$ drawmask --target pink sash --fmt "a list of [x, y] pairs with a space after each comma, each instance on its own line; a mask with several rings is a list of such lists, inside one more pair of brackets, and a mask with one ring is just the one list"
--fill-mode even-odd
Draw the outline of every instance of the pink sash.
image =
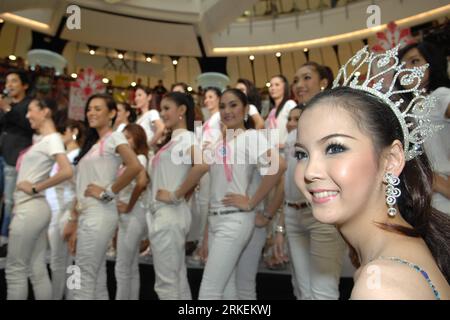
[[268, 127], [269, 129], [273, 129], [277, 128], [276, 112], [276, 108], [273, 108], [269, 114], [268, 116], [268, 120], [269, 122]]
[[152, 161], [152, 168], [153, 168], [159, 164], [160, 160], [161, 153], [170, 148], [174, 143], [173, 139], [172, 141], [169, 142], [160, 149], [153, 158]]

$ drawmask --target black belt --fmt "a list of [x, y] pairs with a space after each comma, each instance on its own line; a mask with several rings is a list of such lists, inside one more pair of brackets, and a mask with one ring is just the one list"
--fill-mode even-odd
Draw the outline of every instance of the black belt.
[[209, 211], [209, 215], [212, 216], [221, 215], [234, 214], [232, 213], [246, 212], [242, 210], [237, 209], [235, 210], [215, 210]]
[[290, 202], [286, 201], [283, 203], [289, 207], [293, 208], [297, 210], [305, 209], [309, 207], [308, 203], [306, 202], [298, 203], [294, 202]]

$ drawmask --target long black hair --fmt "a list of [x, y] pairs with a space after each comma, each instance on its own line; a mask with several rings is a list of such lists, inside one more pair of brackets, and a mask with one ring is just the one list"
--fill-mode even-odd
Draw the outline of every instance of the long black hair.
[[[96, 98], [103, 99], [109, 111], [115, 110], [117, 115], [117, 105], [114, 99], [110, 95], [106, 94], [95, 94], [90, 96], [86, 104], [85, 109], [85, 125], [87, 129], [86, 138], [81, 148], [80, 153], [74, 160], [74, 164], [77, 165], [79, 162], [89, 151], [97, 142], [99, 140], [99, 136], [97, 130], [89, 127], [87, 116], [88, 108], [91, 101]], [[112, 123], [114, 123], [116, 116], [112, 119]]]
[[[238, 98], [244, 107], [244, 108], [249, 105], [247, 97], [241, 90], [235, 88], [231, 88], [226, 90], [221, 94], [223, 95], [226, 93], [230, 93], [234, 95], [237, 99]], [[246, 129], [254, 129], [255, 127], [255, 125], [253, 120], [249, 115], [246, 121], [244, 118], [244, 125]]]
[[[283, 98], [276, 111], [276, 116], [277, 118], [279, 114], [283, 108], [285, 103], [290, 99], [290, 88], [289, 83], [286, 77], [282, 74], [274, 76], [270, 79], [277, 78], [281, 79], [284, 85]], [[275, 106], [275, 102], [273, 98], [269, 95], [270, 105], [270, 110], [274, 108]]]
[[[423, 238], [434, 257], [440, 269], [448, 281], [450, 280], [450, 217], [443, 213], [431, 207], [433, 172], [427, 157], [425, 153], [406, 162], [400, 177], [400, 185], [401, 195], [397, 202], [401, 216], [410, 224], [412, 228], [405, 227], [394, 224], [375, 223], [382, 229], [402, 234], [411, 237], [419, 237]], [[400, 124], [392, 110], [380, 99], [369, 93], [347, 87], [338, 87], [318, 94], [305, 106], [305, 110], [311, 108], [320, 103], [327, 103], [347, 110], [354, 118], [359, 127], [370, 136], [374, 144], [376, 153], [380, 154], [383, 149], [391, 145], [393, 141], [398, 140], [404, 143], [404, 138]]]
[[[191, 95], [186, 93], [178, 92], [170, 92], [164, 95], [163, 99], [168, 99], [172, 101], [179, 107], [183, 105], [186, 106], [186, 112], [185, 116], [186, 126], [187, 130], [194, 132], [195, 110], [195, 104], [193, 99]], [[160, 146], [162, 146], [169, 142], [171, 138], [172, 132], [168, 132], [164, 141]]]
[[60, 132], [60, 127], [61, 123], [65, 121], [67, 117], [66, 116], [67, 112], [58, 110], [57, 102], [53, 99], [49, 98], [45, 98], [39, 99], [35, 98], [31, 101], [36, 101], [37, 104], [40, 109], [49, 109], [51, 113], [51, 117], [53, 124], [54, 124], [57, 131]]
[[400, 60], [412, 49], [416, 48], [428, 63], [429, 77], [428, 83], [426, 87], [427, 92], [431, 92], [440, 87], [450, 87], [450, 81], [449, 77], [447, 73], [447, 60], [445, 56], [438, 47], [432, 44], [427, 42], [422, 42], [420, 43], [411, 44], [400, 50], [398, 55]]
[[239, 83], [243, 84], [246, 88], [246, 94], [248, 99], [248, 103], [254, 105], [257, 109], [260, 114], [261, 112], [261, 98], [258, 90], [254, 84], [250, 80], [242, 78], [237, 79], [237, 83]]

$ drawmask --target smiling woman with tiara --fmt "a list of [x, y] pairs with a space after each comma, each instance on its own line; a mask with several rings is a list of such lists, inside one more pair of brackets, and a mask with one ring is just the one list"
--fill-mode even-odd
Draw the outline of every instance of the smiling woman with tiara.
[[[450, 217], [431, 207], [432, 183], [432, 170], [422, 147], [423, 142], [438, 129], [427, 117], [434, 104], [432, 96], [424, 96], [419, 88], [426, 66], [407, 69], [400, 63], [397, 54], [398, 47], [376, 56], [364, 47], [340, 69], [333, 88], [314, 97], [300, 116], [296, 148], [298, 163], [295, 176], [296, 183], [311, 205], [314, 217], [322, 222], [335, 225], [352, 249], [358, 269], [354, 277], [355, 282], [351, 299], [450, 299], [450, 268], [449, 253]], [[393, 83], [385, 84], [383, 75], [394, 70]], [[410, 92], [413, 98], [407, 102], [403, 97]], [[365, 79], [360, 79], [362, 70], [368, 70]], [[403, 88], [399, 89], [395, 86], [397, 79]], [[372, 66], [376, 64], [378, 72], [374, 74]]]

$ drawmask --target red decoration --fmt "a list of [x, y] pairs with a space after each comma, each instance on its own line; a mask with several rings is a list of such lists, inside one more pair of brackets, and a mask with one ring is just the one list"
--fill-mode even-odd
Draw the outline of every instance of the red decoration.
[[376, 34], [378, 41], [376, 45], [372, 47], [372, 51], [381, 53], [396, 46], [400, 44], [400, 48], [401, 48], [415, 42], [411, 35], [410, 28], [401, 29], [397, 26], [395, 22], [390, 22], [387, 26], [387, 30], [384, 32], [379, 32]]

